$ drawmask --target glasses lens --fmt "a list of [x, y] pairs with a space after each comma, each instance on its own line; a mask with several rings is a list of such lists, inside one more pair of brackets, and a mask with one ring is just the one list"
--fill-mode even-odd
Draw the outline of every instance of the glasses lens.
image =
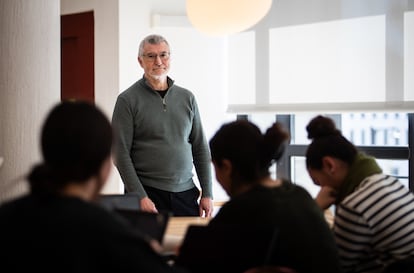
[[149, 60], [154, 61], [158, 58], [156, 57], [160, 57], [160, 59], [164, 60], [168, 60], [170, 55], [170, 53], [168, 52], [162, 52], [159, 54], [152, 53], [144, 54], [143, 53], [143, 57], [144, 57]]
[[165, 60], [166, 59], [170, 58], [169, 57], [169, 53], [167, 52], [163, 52], [159, 54], [160, 58]]

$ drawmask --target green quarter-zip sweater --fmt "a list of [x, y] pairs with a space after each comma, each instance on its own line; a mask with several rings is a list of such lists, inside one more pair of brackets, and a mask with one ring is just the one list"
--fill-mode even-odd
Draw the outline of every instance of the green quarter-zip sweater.
[[168, 89], [164, 99], [146, 83], [146, 79], [143, 77], [118, 96], [113, 113], [112, 121], [117, 137], [117, 141], [114, 152], [115, 162], [127, 191], [137, 193], [141, 199], [147, 196], [142, 185], [148, 186], [171, 192], [179, 192], [188, 190], [195, 186], [193, 179], [193, 163], [199, 180], [203, 197], [212, 197], [211, 168], [211, 159], [209, 147], [204, 133], [196, 100], [193, 94], [188, 90], [174, 84], [172, 79], [168, 78]]

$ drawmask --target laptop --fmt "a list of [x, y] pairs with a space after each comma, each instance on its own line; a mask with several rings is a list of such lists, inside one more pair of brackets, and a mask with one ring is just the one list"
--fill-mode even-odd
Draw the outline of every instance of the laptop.
[[[175, 260], [175, 265], [186, 267], [191, 271], [206, 272], [243, 272], [250, 268], [274, 263], [274, 252], [277, 247], [278, 229], [263, 227], [247, 227], [241, 228], [237, 225], [225, 226], [206, 226], [192, 225], [188, 227], [186, 235], [180, 248], [179, 253]], [[211, 253], [214, 255], [207, 255], [201, 256], [200, 253]], [[200, 270], [200, 264], [204, 267]]]
[[112, 211], [115, 209], [119, 209], [140, 210], [139, 199], [138, 195], [130, 193], [126, 193], [128, 194], [102, 194], [97, 198], [96, 202], [100, 205], [109, 210]]
[[138, 195], [131, 193], [124, 194], [102, 194], [96, 199], [97, 204], [121, 216], [129, 222], [135, 228], [155, 239], [161, 244], [163, 241], [169, 219], [171, 215], [169, 212], [152, 213], [146, 212], [140, 210]]
[[162, 211], [158, 213], [154, 213], [146, 212], [134, 209], [134, 210], [122, 208], [115, 208], [113, 211], [123, 217], [135, 228], [155, 239], [161, 244], [162, 244], [169, 220], [171, 213]]

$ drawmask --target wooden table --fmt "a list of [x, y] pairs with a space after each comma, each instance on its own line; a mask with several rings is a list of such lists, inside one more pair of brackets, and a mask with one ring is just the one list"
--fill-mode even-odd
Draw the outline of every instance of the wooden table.
[[166, 235], [184, 236], [189, 225], [205, 225], [209, 222], [210, 218], [200, 217], [171, 217], [169, 221], [167, 226]]
[[187, 229], [189, 225], [207, 225], [211, 218], [197, 217], [171, 217], [169, 220], [166, 231], [163, 241], [162, 247], [164, 248], [164, 252], [169, 253], [173, 252], [174, 254], [177, 250], [177, 249], [181, 244], [185, 236]]
[[[177, 250], [185, 236], [187, 229], [189, 225], [207, 225], [211, 218], [197, 217], [171, 217], [167, 226], [166, 232], [163, 241], [162, 245], [166, 253], [176, 253]], [[331, 211], [327, 210], [326, 209], [325, 213], [325, 218], [330, 226], [332, 227], [333, 223], [334, 217]]]

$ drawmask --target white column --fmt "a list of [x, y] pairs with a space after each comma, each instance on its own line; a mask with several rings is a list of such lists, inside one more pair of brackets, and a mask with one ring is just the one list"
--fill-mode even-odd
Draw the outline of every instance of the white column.
[[52, 106], [60, 100], [60, 1], [54, 0], [38, 0], [34, 1], [20, 0], [0, 0], [0, 116], [0, 157], [5, 158], [0, 170], [0, 202], [16, 197], [24, 193], [27, 189], [27, 183], [24, 178], [32, 166], [40, 160], [39, 138], [41, 126], [46, 115]]

